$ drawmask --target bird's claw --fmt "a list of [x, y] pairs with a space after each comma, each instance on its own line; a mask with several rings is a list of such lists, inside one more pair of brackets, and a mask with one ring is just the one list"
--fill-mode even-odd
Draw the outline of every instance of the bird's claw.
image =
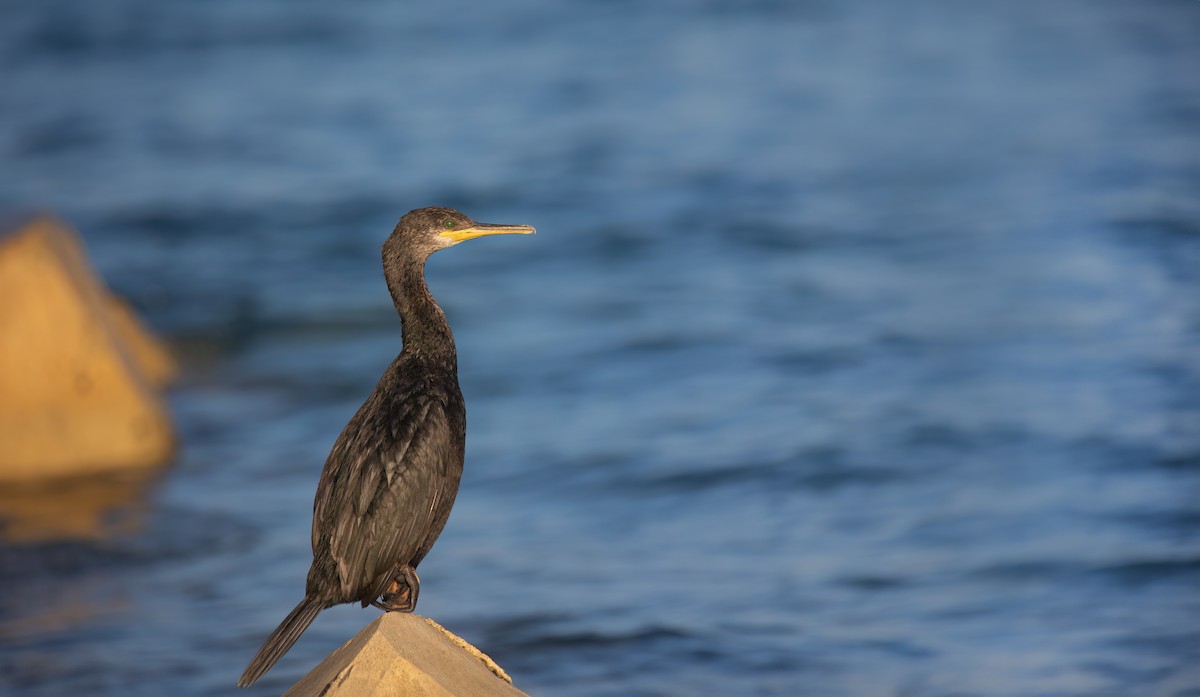
[[420, 581], [412, 567], [405, 567], [390, 583], [379, 599], [371, 604], [387, 612], [399, 612], [410, 613], [415, 610], [419, 589]]

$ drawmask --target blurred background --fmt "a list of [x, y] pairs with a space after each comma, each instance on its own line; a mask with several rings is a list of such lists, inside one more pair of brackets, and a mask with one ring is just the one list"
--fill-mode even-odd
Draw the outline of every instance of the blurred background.
[[[170, 401], [181, 447], [174, 465], [107, 512], [88, 534], [0, 540], [0, 695], [226, 695], [255, 650], [303, 593], [314, 485], [331, 443], [399, 349], [399, 325], [379, 271], [379, 246], [403, 212], [427, 204], [454, 205], [480, 221], [536, 224], [537, 237], [479, 239], [430, 260], [429, 283], [454, 325], [469, 416], [467, 470], [450, 524], [422, 569], [421, 610], [489, 653], [532, 695], [1188, 695], [1200, 692], [1200, 19], [1195, 1], [840, 2], [820, 1], [401, 3], [58, 1], [0, 4], [0, 211], [53, 210], [80, 228], [98, 270], [168, 342], [182, 369]], [[344, 606], [327, 612], [250, 694], [279, 693], [378, 614]]]

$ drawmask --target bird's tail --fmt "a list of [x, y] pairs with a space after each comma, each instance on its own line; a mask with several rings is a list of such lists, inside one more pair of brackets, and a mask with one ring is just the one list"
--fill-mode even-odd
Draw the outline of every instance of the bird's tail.
[[316, 598], [308, 596], [301, 601], [272, 633], [249, 664], [237, 683], [239, 687], [248, 687], [264, 674], [289, 650], [324, 607], [324, 603]]

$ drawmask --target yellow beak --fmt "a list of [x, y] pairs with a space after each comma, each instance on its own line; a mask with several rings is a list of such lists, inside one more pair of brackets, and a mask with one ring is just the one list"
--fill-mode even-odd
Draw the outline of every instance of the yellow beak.
[[527, 225], [503, 225], [476, 223], [470, 227], [456, 230], [450, 230], [439, 233], [440, 236], [457, 242], [488, 235], [507, 234], [535, 234], [535, 228]]

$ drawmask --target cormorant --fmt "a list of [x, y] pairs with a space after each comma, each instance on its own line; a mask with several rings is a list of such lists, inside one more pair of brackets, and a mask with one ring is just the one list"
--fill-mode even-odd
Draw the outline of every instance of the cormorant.
[[424, 263], [433, 252], [484, 235], [534, 233], [532, 226], [480, 224], [452, 209], [432, 206], [404, 214], [381, 249], [385, 279], [402, 323], [402, 350], [337, 439], [325, 463], [316, 492], [312, 530], [313, 561], [307, 577], [305, 596], [267, 639], [238, 681], [240, 688], [253, 684], [290, 648], [323, 608], [356, 601], [388, 611], [412, 612], [419, 594], [418, 566], [442, 531], [456, 496], [464, 461], [465, 409], [457, 378], [456, 349], [447, 319], [429, 291], [424, 276]]

